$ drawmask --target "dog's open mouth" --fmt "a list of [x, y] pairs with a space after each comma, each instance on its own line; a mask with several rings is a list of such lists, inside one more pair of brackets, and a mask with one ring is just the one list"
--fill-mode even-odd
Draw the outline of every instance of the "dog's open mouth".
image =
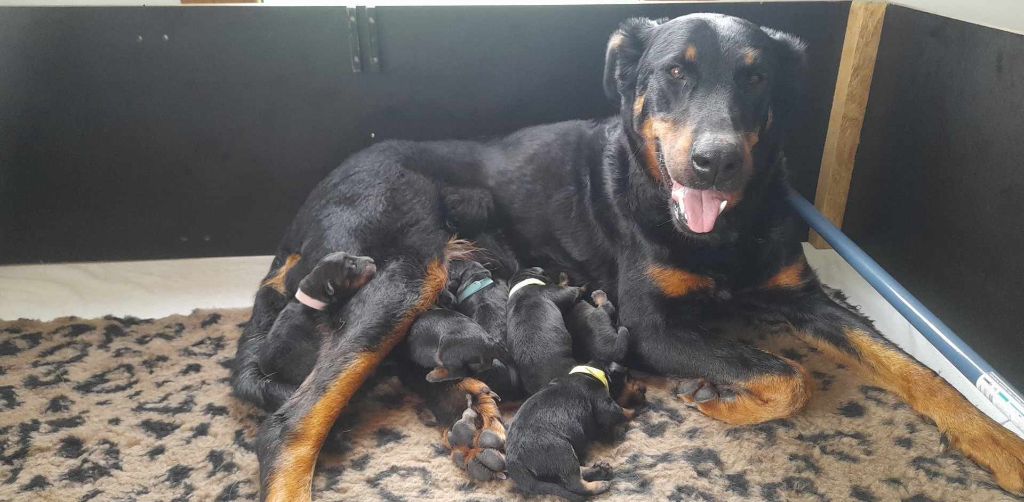
[[710, 189], [702, 190], [686, 187], [673, 180], [671, 191], [672, 209], [673, 217], [686, 226], [692, 232], [702, 234], [711, 232], [720, 216], [736, 199], [736, 194], [728, 193]]

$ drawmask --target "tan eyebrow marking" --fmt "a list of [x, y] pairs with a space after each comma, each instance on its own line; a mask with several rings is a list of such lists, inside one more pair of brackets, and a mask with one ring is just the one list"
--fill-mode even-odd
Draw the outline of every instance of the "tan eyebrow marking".
[[687, 45], [685, 52], [685, 60], [689, 62], [696, 62], [697, 56], [697, 48], [692, 45]]
[[743, 51], [744, 64], [751, 65], [755, 63], [760, 56], [761, 52], [760, 50], [752, 48], [748, 48]]

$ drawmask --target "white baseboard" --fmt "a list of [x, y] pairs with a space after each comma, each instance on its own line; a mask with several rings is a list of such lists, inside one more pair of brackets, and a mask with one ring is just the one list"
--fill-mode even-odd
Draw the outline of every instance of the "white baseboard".
[[64, 316], [91, 318], [109, 314], [153, 318], [176, 314], [186, 314], [197, 308], [234, 308], [251, 306], [259, 282], [269, 269], [273, 256], [237, 257], [121, 262], [77, 263], [42, 265], [0, 266], [0, 319], [28, 318], [46, 320]]

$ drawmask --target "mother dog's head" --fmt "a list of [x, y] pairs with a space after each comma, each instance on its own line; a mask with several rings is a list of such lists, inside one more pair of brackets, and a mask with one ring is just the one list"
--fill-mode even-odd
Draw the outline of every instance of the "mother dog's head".
[[674, 225], [681, 232], [692, 236], [713, 234], [720, 216], [740, 204], [751, 181], [770, 168], [772, 159], [766, 158], [779, 140], [779, 132], [798, 98], [798, 84], [803, 66], [803, 44], [796, 38], [734, 17], [712, 14], [694, 14], [666, 21], [633, 18], [623, 23], [610, 39], [606, 54], [605, 91], [620, 102], [624, 128], [647, 175], [663, 188]]

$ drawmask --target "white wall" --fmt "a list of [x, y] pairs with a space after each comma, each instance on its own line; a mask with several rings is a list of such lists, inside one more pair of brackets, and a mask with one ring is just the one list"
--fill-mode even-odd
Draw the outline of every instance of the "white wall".
[[[977, 24], [1024, 34], [1024, 0], [891, 0], [891, 3]], [[353, 4], [395, 5], [426, 4], [476, 4], [489, 3], [512, 4], [528, 4], [605, 3], [652, 3], [632, 0], [499, 0], [495, 2], [484, 0], [292, 0], [263, 0], [268, 5]], [[0, 6], [35, 5], [173, 5], [179, 4], [180, 0], [0, 0]], [[765, 0], [769, 1], [790, 1], [788, 0]], [[757, 0], [738, 0], [742, 1], [759, 1]]]
[[892, 3], [939, 15], [1016, 33], [1024, 34], [1024, 0], [892, 0]]

